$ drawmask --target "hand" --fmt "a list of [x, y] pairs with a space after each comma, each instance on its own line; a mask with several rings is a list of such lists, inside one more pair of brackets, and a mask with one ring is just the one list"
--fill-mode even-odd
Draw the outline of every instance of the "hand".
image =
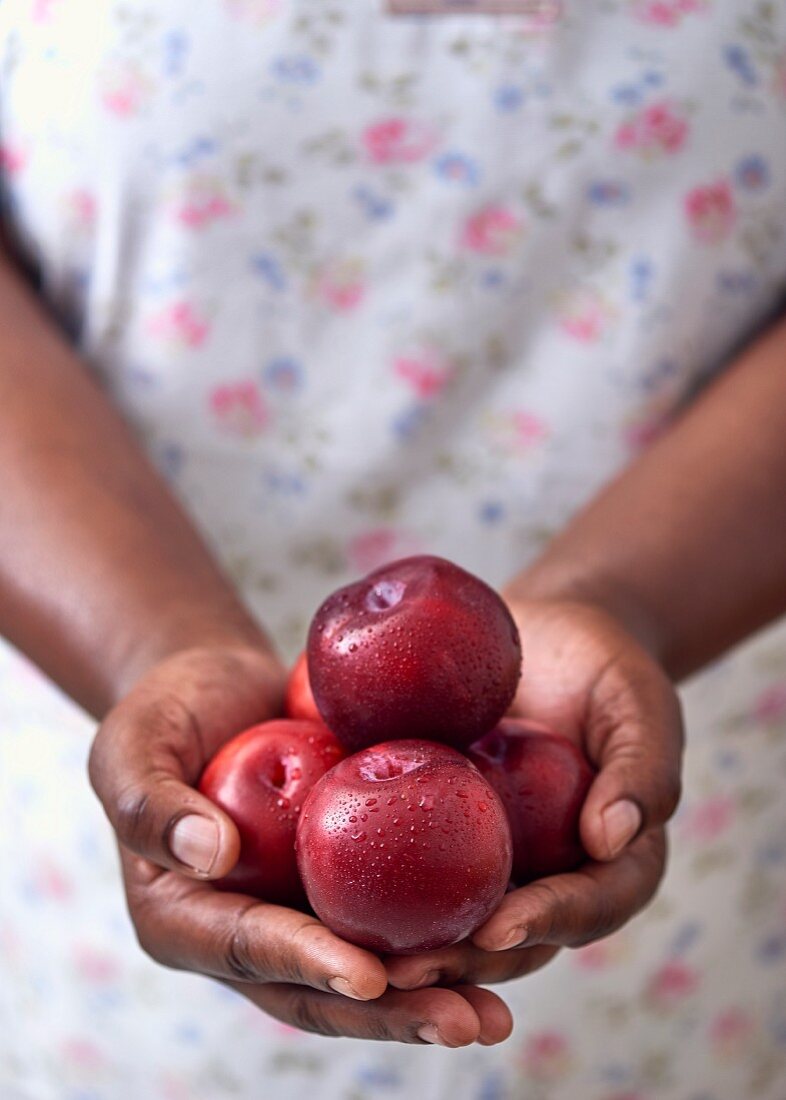
[[385, 968], [376, 956], [338, 938], [312, 916], [236, 894], [216, 891], [209, 881], [226, 875], [238, 858], [240, 840], [232, 820], [193, 787], [206, 763], [222, 743], [246, 727], [279, 714], [284, 671], [268, 653], [252, 648], [211, 647], [180, 652], [155, 666], [108, 715], [95, 738], [90, 758], [90, 779], [117, 833], [130, 915], [143, 949], [163, 965], [196, 971], [220, 979], [277, 1019], [305, 1030], [334, 1035], [460, 1046], [476, 1041], [489, 1044], [505, 1040], [513, 1025], [505, 1003], [489, 991], [463, 986], [460, 992], [444, 989], [406, 993], [387, 988]]
[[666, 849], [664, 825], [678, 804], [683, 736], [680, 708], [676, 693], [661, 668], [615, 618], [597, 606], [564, 599], [510, 603], [521, 633], [525, 668], [513, 712], [550, 726], [579, 743], [598, 771], [583, 808], [580, 821], [581, 839], [590, 859], [575, 872], [548, 877], [506, 894], [499, 908], [469, 942], [414, 958], [386, 960], [389, 982], [398, 989], [413, 989], [443, 981], [489, 983], [519, 977], [544, 965], [561, 947], [585, 945], [620, 928], [653, 897], [664, 872]]

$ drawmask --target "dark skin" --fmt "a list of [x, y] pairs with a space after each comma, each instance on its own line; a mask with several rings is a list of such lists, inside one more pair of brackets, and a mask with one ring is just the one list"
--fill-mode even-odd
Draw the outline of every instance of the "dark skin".
[[653, 896], [664, 870], [664, 826], [678, 800], [682, 726], [673, 683], [786, 610], [786, 447], [786, 325], [776, 326], [744, 354], [652, 449], [611, 484], [504, 593], [521, 629], [528, 672], [515, 704], [520, 713], [557, 726], [579, 742], [600, 771], [583, 809], [580, 829], [591, 860], [577, 872], [546, 879], [509, 894], [472, 942], [409, 959], [383, 959], [342, 941], [312, 917], [239, 895], [216, 893], [209, 883], [232, 867], [240, 844], [233, 823], [193, 788], [206, 759], [234, 732], [280, 712], [284, 671], [266, 635], [250, 616], [188, 519], [108, 401], [48, 319], [8, 258], [0, 259], [0, 456], [5, 482], [0, 504], [0, 629], [101, 723], [90, 756], [90, 778], [118, 836], [130, 914], [144, 949], [164, 964], [209, 974], [236, 987], [263, 1010], [298, 1027], [327, 1034], [456, 1046], [503, 1041], [513, 1028], [510, 1013], [499, 996], [478, 986], [506, 980], [542, 967], [560, 947], [590, 942], [622, 925]]

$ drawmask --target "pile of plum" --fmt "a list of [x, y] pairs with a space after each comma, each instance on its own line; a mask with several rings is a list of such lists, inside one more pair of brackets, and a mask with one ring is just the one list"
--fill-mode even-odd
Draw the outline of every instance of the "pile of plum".
[[219, 886], [295, 907], [310, 907], [327, 926], [345, 939], [381, 953], [410, 954], [453, 944], [472, 934], [490, 916], [509, 887], [576, 867], [583, 859], [578, 827], [580, 810], [594, 773], [578, 747], [559, 734], [505, 715], [513, 702], [521, 674], [521, 647], [517, 627], [501, 598], [486, 583], [446, 560], [422, 555], [393, 563], [332, 594], [315, 613], [306, 648], [290, 676], [286, 707], [289, 718], [265, 722], [240, 734], [221, 748], [202, 774], [199, 789], [233, 817], [241, 837], [240, 861]]

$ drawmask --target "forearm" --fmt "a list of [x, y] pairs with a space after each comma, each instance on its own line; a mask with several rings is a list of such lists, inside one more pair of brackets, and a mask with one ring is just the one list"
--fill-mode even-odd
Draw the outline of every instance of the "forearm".
[[786, 610], [786, 323], [781, 322], [750, 347], [651, 448], [579, 514], [536, 563], [511, 584], [511, 598], [572, 597], [600, 602], [624, 620], [677, 679], [689, 674]]
[[0, 254], [0, 466], [4, 488], [0, 497], [0, 631], [24, 651], [76, 700], [99, 716], [152, 661], [181, 647], [211, 643], [268, 646], [263, 633], [250, 618], [192, 526], [134, 440], [131, 433], [4, 256]]

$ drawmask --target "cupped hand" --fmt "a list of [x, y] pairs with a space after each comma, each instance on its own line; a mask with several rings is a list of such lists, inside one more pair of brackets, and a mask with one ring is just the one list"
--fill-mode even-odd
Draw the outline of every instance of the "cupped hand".
[[514, 707], [515, 714], [552, 727], [578, 743], [598, 771], [581, 811], [580, 834], [589, 859], [576, 871], [547, 877], [508, 893], [495, 913], [467, 943], [417, 957], [386, 960], [389, 982], [398, 989], [416, 989], [440, 982], [492, 983], [519, 977], [545, 965], [562, 946], [583, 946], [620, 928], [652, 899], [665, 870], [666, 844], [664, 825], [678, 804], [683, 733], [680, 705], [674, 688], [660, 666], [613, 616], [593, 604], [567, 600], [541, 600], [510, 603], [521, 633], [525, 667]]
[[239, 894], [218, 892], [210, 882], [227, 874], [238, 859], [240, 840], [232, 820], [194, 788], [202, 769], [221, 744], [251, 724], [279, 715], [284, 671], [268, 653], [253, 648], [215, 647], [182, 651], [154, 666], [107, 716], [97, 733], [90, 755], [90, 778], [118, 837], [129, 910], [142, 948], [161, 964], [211, 975], [236, 989], [267, 1013], [295, 1027], [324, 1034], [455, 1046], [503, 1041], [513, 1026], [505, 1003], [489, 991], [462, 984], [460, 991], [447, 988], [403, 992], [388, 987], [385, 967], [375, 955], [340, 939], [312, 916]]

